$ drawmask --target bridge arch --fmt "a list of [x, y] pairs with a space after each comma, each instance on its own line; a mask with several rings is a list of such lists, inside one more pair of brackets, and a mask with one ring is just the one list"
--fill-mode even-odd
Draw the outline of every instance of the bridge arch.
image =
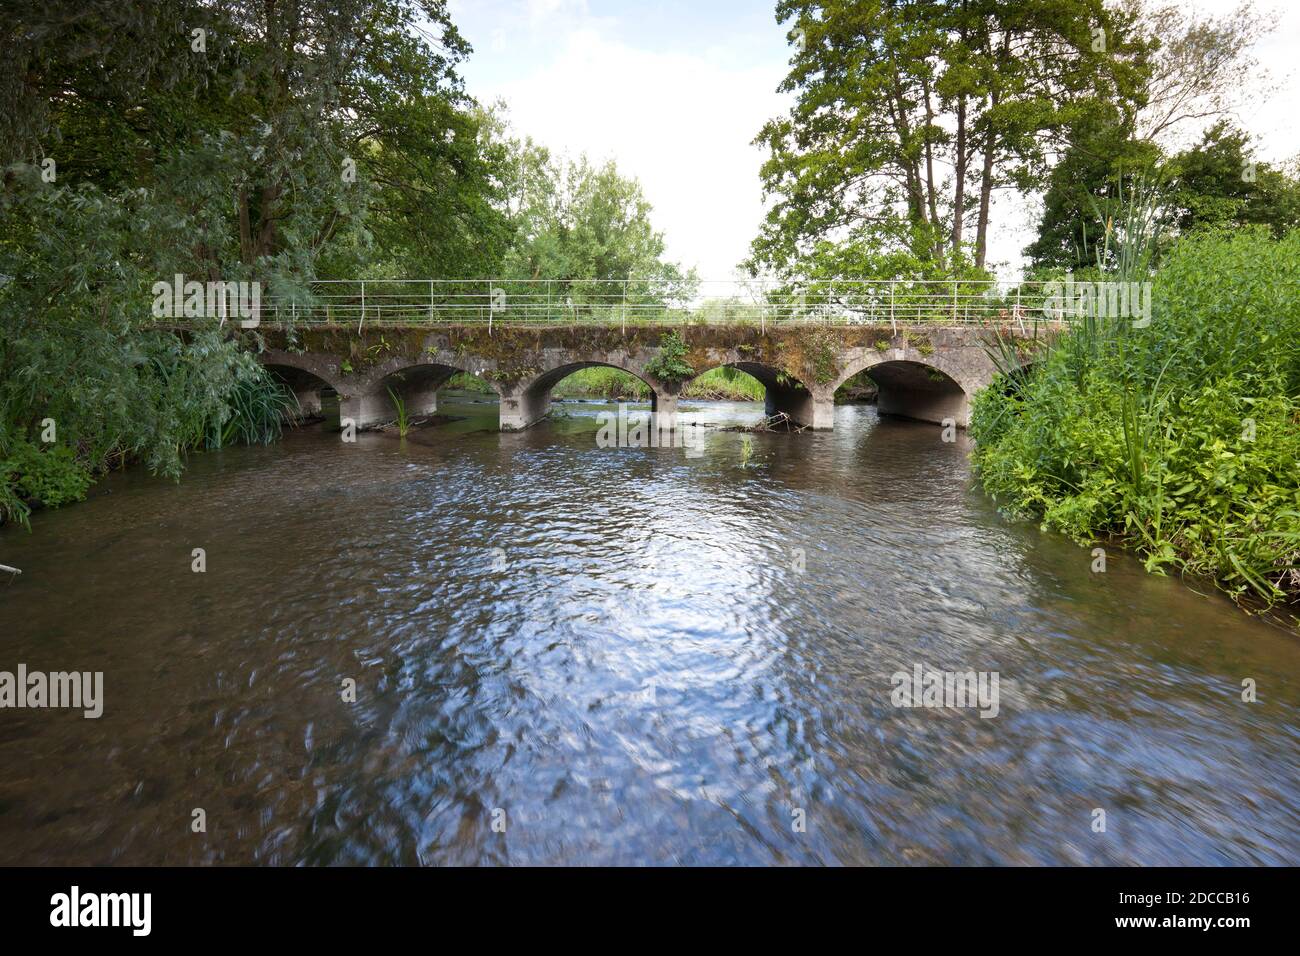
[[408, 416], [426, 417], [436, 414], [438, 409], [438, 392], [457, 374], [470, 375], [487, 384], [492, 390], [494, 397], [499, 397], [499, 387], [489, 376], [479, 374], [483, 369], [474, 362], [439, 360], [431, 357], [429, 361], [417, 361], [404, 364], [384, 365], [377, 368], [371, 377], [368, 414], [390, 420], [398, 417], [393, 395], [400, 399]]
[[826, 409], [825, 396], [821, 395], [784, 369], [740, 356], [726, 356], [724, 360], [716, 362], [697, 374], [702, 374], [717, 368], [729, 367], [750, 375], [764, 386], [764, 413], [768, 416], [784, 413], [795, 423], [817, 427], [829, 427], [829, 421], [820, 421], [834, 412]]
[[657, 384], [641, 369], [634, 367], [629, 363], [619, 363], [612, 361], [580, 360], [558, 365], [539, 374], [529, 385], [529, 390], [543, 390], [548, 393], [563, 380], [581, 369], [597, 367], [612, 368], [630, 375], [638, 379], [649, 389], [653, 402]]
[[489, 363], [450, 353], [429, 353], [416, 358], [394, 355], [356, 373], [344, 373], [341, 359], [327, 355], [268, 350], [258, 354], [259, 361], [293, 390], [304, 413], [320, 413], [322, 388], [331, 388], [338, 394], [340, 419], [352, 419], [357, 428], [368, 428], [393, 421], [397, 416], [390, 390], [402, 400], [409, 415], [428, 416], [437, 412], [437, 391], [456, 373], [470, 374], [484, 381], [498, 394], [501, 387], [485, 372]]
[[502, 393], [501, 428], [509, 430], [527, 427], [544, 417], [548, 413], [553, 388], [572, 374], [585, 368], [600, 367], [612, 368], [626, 373], [640, 380], [649, 390], [651, 409], [663, 428], [676, 427], [676, 395], [667, 389], [637, 363], [618, 355], [611, 355], [603, 358], [587, 357], [560, 357], [531, 378]]
[[322, 409], [322, 393], [326, 388], [339, 392], [340, 371], [337, 363], [321, 356], [277, 350], [267, 350], [257, 355], [259, 362], [278, 380], [293, 392], [301, 414], [309, 416], [320, 414]]
[[877, 406], [880, 413], [940, 424], [949, 418], [960, 427], [967, 427], [969, 414], [969, 399], [983, 383], [973, 381], [971, 376], [956, 363], [941, 355], [924, 355], [913, 349], [891, 349], [887, 352], [867, 353], [848, 363], [834, 383], [832, 391], [864, 370], [878, 388]]

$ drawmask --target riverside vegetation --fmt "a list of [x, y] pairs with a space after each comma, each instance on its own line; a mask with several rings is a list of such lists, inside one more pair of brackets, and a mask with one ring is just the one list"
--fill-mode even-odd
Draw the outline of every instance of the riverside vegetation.
[[[568, 376], [551, 391], [554, 398], [598, 398], [649, 401], [650, 388], [637, 377], [620, 369], [604, 366], [581, 369]], [[764, 386], [751, 376], [731, 367], [720, 367], [705, 372], [686, 383], [681, 393], [682, 397], [709, 400], [762, 401], [764, 396]], [[459, 373], [449, 381], [447, 387], [476, 393], [495, 394], [491, 386], [481, 378]]]
[[1179, 573], [1216, 582], [1243, 606], [1267, 609], [1296, 604], [1300, 590], [1300, 230], [1278, 239], [1261, 229], [1215, 230], [1178, 239], [1154, 273], [1153, 318], [1145, 329], [1120, 321], [1077, 320], [1027, 376], [1008, 376], [976, 397], [971, 415], [975, 462], [982, 485], [1011, 511], [1084, 542], [1113, 540], [1139, 553], [1149, 571]]
[[442, 0], [307, 0], [282, 10], [251, 0], [124, 4], [114, 0], [52, 0], [13, 12], [0, 53], [0, 116], [0, 522], [27, 522], [32, 508], [80, 500], [96, 476], [134, 461], [163, 476], [179, 477], [188, 452], [277, 437], [293, 398], [255, 361], [258, 333], [235, 337], [217, 325], [180, 334], [150, 316], [151, 284], [179, 273], [196, 278], [260, 282], [266, 294], [306, 304], [311, 280], [386, 276], [550, 276], [576, 280], [636, 277], [688, 282], [694, 278], [663, 258], [664, 244], [640, 185], [609, 163], [567, 158], [511, 133], [503, 108], [484, 108], [465, 93], [457, 68], [470, 51]]

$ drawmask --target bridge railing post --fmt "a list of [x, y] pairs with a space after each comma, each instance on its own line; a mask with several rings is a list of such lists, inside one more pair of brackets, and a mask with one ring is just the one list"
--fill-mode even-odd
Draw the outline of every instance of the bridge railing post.
[[358, 335], [361, 334], [365, 316], [365, 280], [360, 280], [360, 316], [358, 328]]

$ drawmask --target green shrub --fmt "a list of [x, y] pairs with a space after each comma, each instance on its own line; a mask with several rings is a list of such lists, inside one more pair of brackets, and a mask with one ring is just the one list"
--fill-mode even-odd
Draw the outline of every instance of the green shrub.
[[661, 338], [659, 354], [646, 366], [646, 372], [667, 384], [680, 382], [695, 376], [695, 369], [684, 359], [690, 350], [676, 331], [664, 333]]
[[25, 521], [26, 510], [13, 507], [13, 500], [49, 507], [56, 507], [70, 502], [83, 500], [92, 481], [90, 473], [78, 459], [72, 448], [56, 445], [42, 449], [27, 441], [19, 441], [11, 446], [4, 459], [0, 461], [0, 482], [10, 490], [4, 497], [8, 520]]
[[1032, 377], [1013, 387], [1003, 378], [975, 397], [971, 425], [977, 470], [984, 487], [1009, 509], [1084, 542], [1113, 537], [1137, 550], [1151, 571], [1173, 570], [1214, 579], [1232, 596], [1269, 606], [1300, 597], [1300, 311], [1300, 231], [1276, 242], [1262, 230], [1188, 237], [1178, 242], [1155, 276], [1152, 323], [1141, 330], [1124, 321], [1078, 324], [1059, 340]]

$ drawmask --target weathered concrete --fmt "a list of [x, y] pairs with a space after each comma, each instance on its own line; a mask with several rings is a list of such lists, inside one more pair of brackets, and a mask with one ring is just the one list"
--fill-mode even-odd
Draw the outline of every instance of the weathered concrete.
[[[525, 429], [548, 414], [553, 386], [578, 369], [599, 365], [621, 369], [641, 379], [650, 389], [654, 419], [662, 430], [676, 429], [680, 382], [663, 382], [649, 371], [660, 352], [659, 337], [669, 330], [682, 336], [689, 348], [688, 362], [698, 373], [727, 364], [756, 377], [765, 387], [767, 413], [785, 412], [796, 422], [819, 430], [833, 427], [835, 390], [864, 369], [878, 385], [880, 412], [937, 423], [968, 424], [970, 397], [992, 380], [995, 369], [983, 345], [989, 333], [974, 327], [927, 327], [901, 331], [866, 327], [786, 326], [763, 331], [725, 326], [692, 326], [687, 328], [634, 330], [567, 328], [497, 330], [493, 339], [481, 330], [404, 331], [395, 346], [393, 330], [369, 327], [361, 338], [342, 328], [324, 330], [301, 351], [279, 346], [260, 353], [261, 360], [285, 379], [304, 406], [319, 408], [319, 389], [327, 384], [339, 393], [341, 416], [364, 428], [380, 426], [397, 418], [389, 390], [401, 398], [411, 417], [435, 414], [438, 389], [456, 372], [466, 372], [487, 381], [499, 394], [501, 429]], [[344, 373], [344, 361], [357, 368]]]

